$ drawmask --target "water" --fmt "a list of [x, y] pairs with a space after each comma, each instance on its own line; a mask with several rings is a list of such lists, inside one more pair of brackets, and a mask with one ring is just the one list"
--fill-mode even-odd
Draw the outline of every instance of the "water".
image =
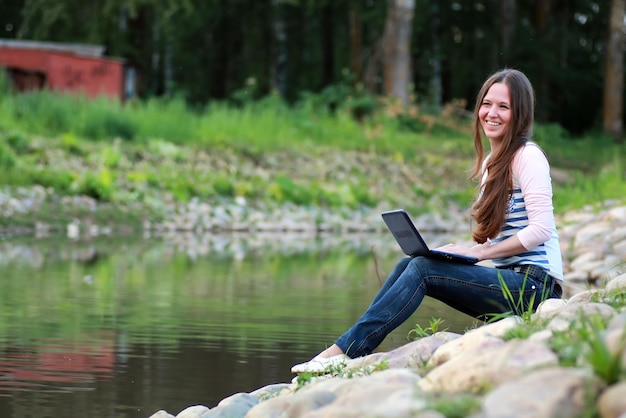
[[[388, 237], [350, 235], [342, 238], [299, 236], [180, 236], [166, 237], [125, 237], [75, 241], [58, 238], [5, 239], [0, 242], [0, 416], [4, 418], [45, 417], [129, 417], [146, 418], [162, 408], [175, 415], [190, 405], [202, 404], [213, 408], [221, 399], [239, 392], [249, 392], [266, 385], [291, 381], [290, 366], [311, 357], [329, 344], [359, 316], [373, 298], [382, 281], [401, 254]], [[417, 323], [425, 327], [432, 316], [446, 319], [442, 326], [460, 332], [473, 324], [472, 319], [428, 298], [415, 315], [387, 338], [379, 350], [388, 350], [406, 343], [408, 333]], [[437, 237], [445, 243], [450, 237]]]

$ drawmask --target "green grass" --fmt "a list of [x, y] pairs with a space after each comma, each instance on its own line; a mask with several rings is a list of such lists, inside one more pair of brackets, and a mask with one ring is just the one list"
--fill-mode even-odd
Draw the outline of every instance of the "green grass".
[[[203, 108], [191, 108], [178, 98], [141, 100], [122, 103], [106, 99], [94, 100], [42, 91], [13, 95], [0, 79], [0, 167], [5, 185], [22, 186], [38, 183], [67, 194], [86, 194], [100, 200], [141, 199], [152, 192], [166, 191], [182, 202], [192, 198], [233, 197], [302, 205], [342, 207], [374, 206], [382, 201], [403, 205], [417, 214], [441, 209], [452, 203], [466, 208], [476, 191], [466, 177], [473, 162], [473, 147], [469, 120], [446, 111], [436, 114], [415, 106], [405, 109], [372, 97], [344, 95], [336, 111], [329, 111], [327, 104], [334, 96], [329, 93], [303, 95], [301, 101], [290, 106], [275, 96], [240, 103], [214, 102]], [[563, 173], [565, 178], [554, 178], [554, 205], [557, 213], [626, 196], [624, 161], [625, 146], [614, 144], [607, 136], [590, 134], [582, 138], [572, 138], [558, 125], [538, 125], [535, 131], [535, 140], [545, 149], [553, 168]], [[300, 159], [317, 160], [326, 165], [329, 156], [352, 156], [346, 165], [329, 160], [330, 166], [303, 174]], [[220, 168], [202, 172], [201, 153], [229, 161]], [[361, 105], [365, 110], [355, 119], [355, 109]], [[402, 187], [394, 198], [392, 189]], [[379, 183], [390, 179], [383, 189]]]
[[[574, 320], [570, 321], [568, 328], [554, 332], [548, 343], [557, 355], [561, 366], [568, 367], [588, 367], [599, 378], [607, 384], [610, 385], [622, 380], [626, 377], [626, 368], [622, 361], [622, 354], [626, 348], [626, 339], [625, 334], [617, 329], [612, 330], [620, 337], [611, 348], [607, 341], [607, 328], [611, 319], [597, 314], [585, 315], [581, 312]], [[505, 334], [504, 340], [528, 338], [536, 332], [543, 330], [549, 320], [527, 315], [523, 322]], [[593, 302], [605, 303], [618, 309], [623, 308], [625, 292], [621, 289], [610, 291], [600, 291], [594, 294]]]
[[429, 320], [429, 324], [426, 328], [418, 324], [411, 330], [409, 332], [406, 339], [412, 340], [410, 339], [417, 340], [432, 335], [438, 332], [445, 332], [448, 328], [441, 330], [440, 327], [444, 320], [441, 318], [434, 318], [434, 317]]

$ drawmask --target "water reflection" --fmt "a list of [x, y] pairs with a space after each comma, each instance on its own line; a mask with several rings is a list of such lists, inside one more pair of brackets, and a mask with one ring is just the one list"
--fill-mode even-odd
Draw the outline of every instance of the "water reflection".
[[[248, 392], [265, 385], [290, 381], [290, 366], [307, 358], [327, 345], [362, 313], [400, 254], [389, 237], [352, 235], [344, 237], [279, 236], [263, 237], [192, 235], [168, 237], [128, 237], [90, 241], [13, 239], [0, 242], [0, 417], [147, 417], [161, 408], [175, 414], [193, 403], [211, 406], [233, 393]], [[417, 322], [425, 327], [432, 316], [446, 318], [444, 326], [461, 332], [473, 321], [428, 298], [417, 314], [387, 339], [381, 350], [405, 344], [408, 332]], [[451, 237], [438, 237], [447, 242]]]
[[[109, 331], [103, 331], [82, 342], [67, 340], [44, 339], [36, 345], [14, 345], [5, 347], [0, 362], [0, 370], [2, 377], [0, 384], [0, 391], [5, 392], [24, 390], [37, 390], [44, 391], [49, 389], [57, 391], [62, 387], [73, 390], [70, 384], [79, 384], [90, 383], [99, 378], [112, 378], [115, 366], [115, 354], [113, 333]], [[55, 382], [63, 385], [54, 386]]]

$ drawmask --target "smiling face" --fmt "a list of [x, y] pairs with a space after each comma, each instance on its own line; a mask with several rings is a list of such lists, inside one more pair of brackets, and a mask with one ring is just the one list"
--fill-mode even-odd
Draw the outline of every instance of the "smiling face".
[[509, 125], [512, 115], [510, 94], [509, 87], [503, 83], [494, 83], [489, 89], [486, 94], [480, 105], [478, 116], [484, 134], [489, 138], [492, 145], [500, 143]]

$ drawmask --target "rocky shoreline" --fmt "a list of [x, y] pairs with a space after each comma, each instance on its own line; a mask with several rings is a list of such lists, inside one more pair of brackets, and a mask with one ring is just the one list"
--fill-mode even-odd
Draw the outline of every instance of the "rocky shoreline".
[[[174, 240], [182, 234], [201, 234], [226, 232], [256, 234], [320, 234], [329, 233], [345, 236], [352, 234], [385, 232], [385, 228], [380, 218], [380, 213], [391, 208], [385, 207], [352, 209], [348, 208], [330, 210], [313, 207], [303, 207], [289, 204], [273, 206], [248, 202], [243, 198], [208, 203], [193, 199], [187, 203], [164, 203], [159, 221], [143, 219], [134, 232], [169, 237]], [[626, 205], [619, 201], [608, 201], [557, 216], [557, 224], [561, 240], [566, 286], [571, 288], [570, 292], [584, 289], [590, 284], [597, 284], [600, 280], [614, 277], [621, 272], [621, 265], [626, 259], [626, 228], [623, 221], [626, 217]], [[50, 201], [55, 201], [69, 213], [81, 213], [54, 224], [40, 220], [32, 222], [32, 226], [21, 226], [11, 221], [11, 227], [0, 227], [0, 235], [33, 235], [38, 238], [56, 234], [63, 234], [70, 238], [90, 238], [102, 235], [115, 235], [133, 227], [120, 223], [116, 224], [98, 218], [92, 214], [103, 210], [101, 205], [93, 199], [84, 196], [58, 197], [50, 190], [36, 186], [9, 191], [0, 191], [0, 218], [17, 219], [24, 217], [37, 219], [41, 207]], [[415, 222], [426, 232], [459, 235], [460, 231], [468, 231], [467, 212], [461, 208], [450, 206], [437, 213], [413, 214]]]
[[163, 410], [155, 412], [150, 418], [244, 418], [297, 417], [305, 418], [332, 417], [405, 417], [436, 418], [464, 416], [475, 418], [542, 418], [596, 416], [603, 418], [626, 417], [626, 324], [626, 275], [624, 271], [626, 256], [626, 207], [620, 202], [605, 202], [602, 206], [588, 207], [558, 217], [564, 262], [565, 292], [563, 300], [549, 299], [529, 318], [512, 317], [476, 328], [463, 334], [439, 332], [392, 350], [352, 360], [325, 376], [302, 376], [289, 383], [276, 383], [249, 393], [237, 393], [211, 407], [199, 404], [189, 407], [175, 415]]

